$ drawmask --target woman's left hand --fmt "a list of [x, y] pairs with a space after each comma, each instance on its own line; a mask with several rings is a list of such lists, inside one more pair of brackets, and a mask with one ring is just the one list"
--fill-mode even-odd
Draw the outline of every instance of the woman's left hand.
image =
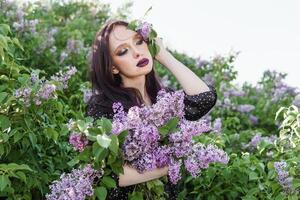
[[156, 40], [155, 41], [158, 46], [159, 46], [159, 50], [157, 54], [155, 55], [155, 59], [161, 63], [162, 63], [162, 61], [168, 54], [169, 53], [164, 46], [162, 40], [162, 38], [158, 37], [154, 39]]

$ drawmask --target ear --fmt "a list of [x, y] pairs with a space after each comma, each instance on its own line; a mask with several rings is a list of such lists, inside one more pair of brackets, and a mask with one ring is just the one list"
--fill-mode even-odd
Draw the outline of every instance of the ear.
[[116, 68], [118, 67], [112, 66], [112, 73], [114, 74], [118, 74], [119, 72], [120, 71]]

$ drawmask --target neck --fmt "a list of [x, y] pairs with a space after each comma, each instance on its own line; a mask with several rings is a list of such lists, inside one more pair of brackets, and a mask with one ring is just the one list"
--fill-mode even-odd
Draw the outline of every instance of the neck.
[[140, 76], [138, 77], [132, 78], [122, 77], [122, 86], [126, 88], [128, 87], [137, 89], [140, 93], [141, 94], [144, 101], [145, 102], [147, 102], [148, 96], [145, 85], [145, 76]]

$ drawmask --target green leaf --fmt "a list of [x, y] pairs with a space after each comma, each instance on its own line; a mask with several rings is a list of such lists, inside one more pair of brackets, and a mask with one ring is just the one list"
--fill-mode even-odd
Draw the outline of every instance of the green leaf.
[[87, 129], [87, 125], [84, 121], [80, 120], [78, 121], [77, 122], [77, 126], [80, 131], [83, 132]]
[[31, 132], [29, 134], [29, 138], [31, 143], [33, 147], [35, 147], [37, 142], [37, 138], [35, 134]]
[[12, 32], [11, 31], [11, 30], [9, 25], [5, 24], [0, 24], [0, 34], [4, 35], [5, 36], [9, 35], [7, 34]]
[[24, 51], [23, 46], [22, 46], [17, 38], [13, 38], [12, 40], [14, 43], [16, 45], [22, 50]]
[[97, 135], [97, 141], [100, 146], [104, 148], [110, 147], [109, 146], [111, 142], [111, 139], [105, 134], [101, 135]]
[[143, 200], [143, 193], [141, 192], [136, 191], [132, 192], [129, 196], [129, 200]]
[[10, 122], [9, 118], [4, 115], [0, 115], [0, 127], [3, 131], [4, 130], [10, 127], [11, 126], [11, 122]]
[[66, 163], [71, 167], [72, 167], [79, 163], [80, 160], [76, 157], [75, 158], [71, 160], [68, 162]]
[[4, 175], [0, 175], [0, 191], [2, 191], [8, 186], [6, 185], [10, 185], [10, 181], [8, 177], [9, 176]]
[[53, 129], [49, 127], [45, 129], [46, 134], [48, 137], [49, 138], [56, 142], [57, 142], [58, 136], [59, 136], [58, 132]]
[[24, 133], [18, 131], [14, 134], [13, 139], [14, 137], [14, 143], [18, 142], [19, 140], [23, 138], [24, 134]]
[[84, 161], [89, 162], [90, 160], [91, 155], [92, 151], [91, 153], [91, 148], [92, 147], [88, 146], [78, 155], [78, 159]]
[[108, 188], [116, 188], [116, 183], [113, 178], [112, 178], [108, 176], [104, 176], [102, 179], [102, 183]]
[[112, 125], [110, 120], [106, 118], [102, 118], [100, 122], [100, 126], [102, 127], [105, 132], [106, 133], [110, 133], [112, 129]]
[[97, 198], [100, 200], [105, 200], [107, 195], [107, 191], [105, 187], [97, 187], [96, 189], [95, 187], [95, 191], [94, 189]]
[[111, 135], [111, 142], [109, 146], [109, 149], [116, 155], [118, 154], [119, 144], [119, 143], [117, 135]]
[[257, 180], [258, 178], [257, 173], [253, 172], [250, 172], [249, 175], [249, 180]]
[[9, 94], [5, 92], [1, 92], [0, 95], [0, 103], [2, 103], [7, 96]]
[[16, 174], [22, 181], [26, 183], [26, 177], [25, 173], [21, 171], [17, 171]]

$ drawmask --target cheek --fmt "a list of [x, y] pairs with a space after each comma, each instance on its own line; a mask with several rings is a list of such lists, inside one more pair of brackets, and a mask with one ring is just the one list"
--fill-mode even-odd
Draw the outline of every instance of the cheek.
[[116, 65], [118, 69], [122, 74], [126, 74], [131, 73], [136, 69], [133, 66], [134, 62], [133, 64], [133, 59], [131, 58], [130, 57], [128, 53], [125, 55], [124, 55], [121, 57], [114, 59], [115, 67]]

